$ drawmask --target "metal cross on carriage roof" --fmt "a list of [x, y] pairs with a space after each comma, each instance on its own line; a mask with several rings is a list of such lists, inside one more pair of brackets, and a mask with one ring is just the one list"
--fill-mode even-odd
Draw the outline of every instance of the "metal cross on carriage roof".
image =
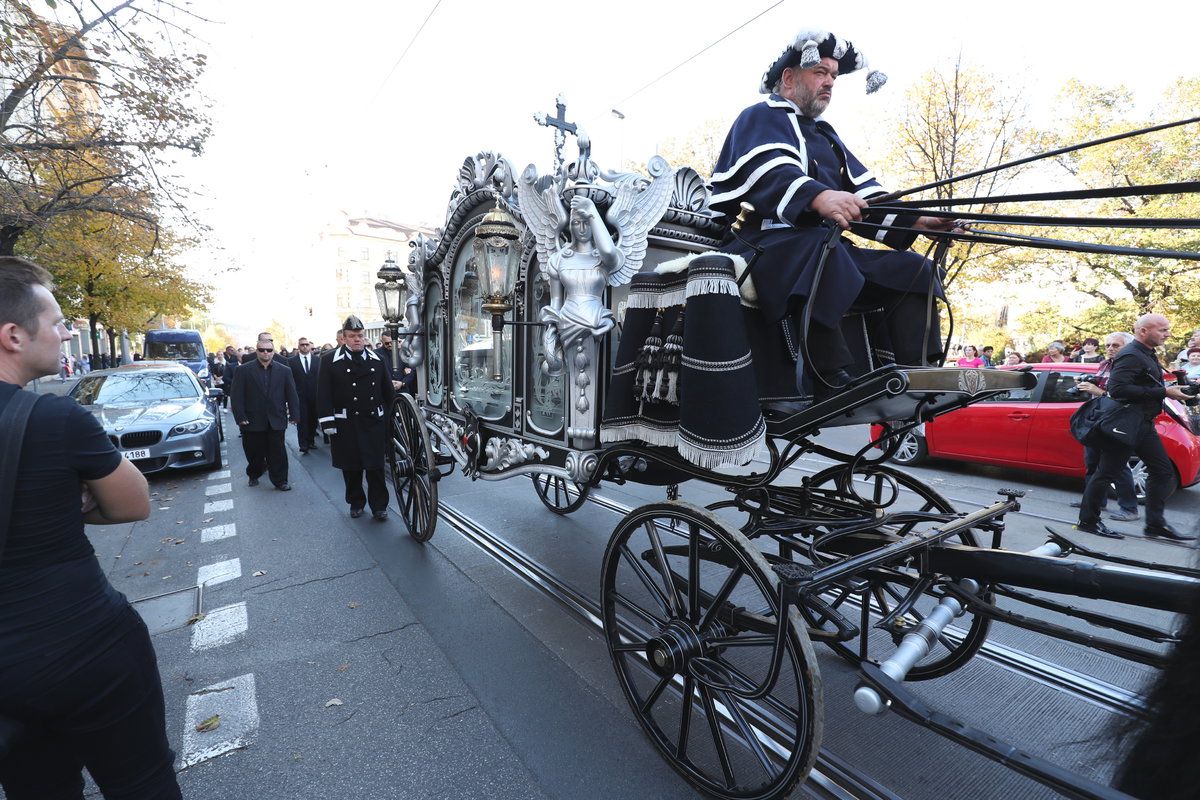
[[565, 97], [560, 93], [556, 98], [556, 111], [553, 117], [544, 112], [537, 112], [533, 116], [538, 125], [554, 128], [555, 143], [554, 174], [560, 175], [564, 162], [563, 155], [567, 132], [578, 137], [579, 133], [577, 124], [566, 120], [565, 112], [566, 108]]

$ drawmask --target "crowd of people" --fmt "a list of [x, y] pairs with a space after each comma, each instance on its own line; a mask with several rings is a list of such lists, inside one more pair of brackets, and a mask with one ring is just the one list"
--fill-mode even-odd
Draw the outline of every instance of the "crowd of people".
[[[1013, 347], [1005, 347], [1003, 358], [998, 358], [992, 345], [978, 348], [974, 344], [957, 345], [951, 348], [946, 364], [964, 368], [989, 368], [1005, 365], [1013, 366], [1028, 363], [1090, 363], [1099, 364], [1107, 358], [1098, 338], [1088, 337], [1077, 343], [1055, 340], [1046, 345], [1045, 350], [1025, 354]], [[1200, 328], [1192, 332], [1186, 343], [1175, 358], [1165, 365], [1169, 369], [1182, 369], [1187, 373], [1189, 381], [1200, 379]]]

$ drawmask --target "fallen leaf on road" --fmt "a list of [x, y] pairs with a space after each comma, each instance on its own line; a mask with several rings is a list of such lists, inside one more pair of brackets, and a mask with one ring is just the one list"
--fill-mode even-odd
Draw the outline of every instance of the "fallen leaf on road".
[[261, 577], [266, 575], [266, 572], [263, 570], [258, 570], [252, 573], [252, 577]]
[[151, 574], [147, 571], [145, 571], [142, 573], [143, 577], [149, 576]]
[[181, 525], [185, 523], [184, 522], [183, 520], [177, 520], [176, 523], [177, 525]]
[[337, 698], [331, 698], [325, 705], [326, 708], [345, 705], [343, 701]]
[[211, 518], [206, 518], [202, 520], [204, 523], [208, 523], [213, 521], [214, 517], [209, 517]]
[[209, 732], [217, 729], [220, 725], [220, 715], [216, 714], [208, 718], [194, 727], [197, 732]]
[[358, 603], [356, 602], [352, 602], [348, 604], [348, 608], [353, 609], [354, 609], [358, 607]]
[[186, 622], [187, 625], [192, 625], [206, 618], [206, 613], [200, 612], [189, 617]]
[[135, 565], [142, 565], [145, 563], [142, 561], [133, 562], [135, 563]]
[[337, 667], [337, 671], [344, 672], [349, 669], [350, 665], [348, 662], [342, 664]]

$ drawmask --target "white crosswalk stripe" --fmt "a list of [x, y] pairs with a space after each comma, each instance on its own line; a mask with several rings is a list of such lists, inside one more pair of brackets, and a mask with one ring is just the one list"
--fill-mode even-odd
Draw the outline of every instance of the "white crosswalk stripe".
[[203, 513], [206, 515], [218, 512], [233, 510], [233, 499], [224, 499], [222, 500], [212, 501], [205, 504]]
[[[231, 477], [231, 470], [219, 470], [208, 475], [207, 480], [211, 481], [215, 480], [228, 479]], [[224, 452], [224, 448], [222, 445], [222, 452]]]
[[208, 588], [241, 577], [242, 573], [240, 559], [236, 558], [202, 566], [198, 568], [197, 584]]
[[208, 612], [205, 618], [195, 623], [192, 630], [191, 649], [196, 652], [207, 650], [233, 642], [245, 634], [249, 628], [247, 609], [244, 601], [232, 605], [214, 609]]
[[232, 492], [232, 483], [224, 483], [222, 484], [215, 484], [206, 487], [205, 494], [207, 496], [213, 496]]
[[[260, 724], [256, 695], [255, 678], [253, 674], [246, 674], [192, 692], [187, 699], [180, 763], [181, 770], [228, 753], [251, 746]], [[218, 714], [220, 726], [209, 732], [196, 731], [198, 724]]]
[[205, 528], [201, 531], [201, 539], [202, 543], [206, 543], [232, 537], [236, 535], [236, 526], [233, 522], [228, 524], [212, 526]]

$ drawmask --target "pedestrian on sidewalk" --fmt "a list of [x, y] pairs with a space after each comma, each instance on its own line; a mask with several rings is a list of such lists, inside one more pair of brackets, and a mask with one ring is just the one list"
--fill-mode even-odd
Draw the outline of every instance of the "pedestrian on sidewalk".
[[[322, 357], [317, 396], [318, 422], [331, 439], [333, 466], [343, 471], [346, 498], [352, 519], [360, 517], [368, 503], [376, 520], [386, 520], [389, 496], [384, 475], [385, 446], [390, 446], [391, 439], [387, 431], [387, 416], [396, 392], [380, 357], [367, 347], [361, 320], [353, 314], [344, 321], [342, 333], [344, 344]], [[365, 473], [367, 492], [362, 491]]]
[[[84, 524], [116, 524], [146, 519], [150, 514], [148, 484], [137, 468], [117, 451], [96, 419], [70, 398], [45, 395], [37, 398], [19, 388], [31, 380], [57, 372], [59, 347], [69, 339], [48, 273], [37, 265], [12, 257], [0, 257], [0, 421], [0, 435], [15, 433], [0, 451], [0, 719], [9, 731], [2, 742], [11, 749], [0, 762], [0, 786], [8, 800], [84, 797], [83, 768], [87, 769], [105, 798], [177, 800], [181, 797], [166, 733], [164, 695], [151, 639], [143, 620], [107, 579], [84, 532]], [[26, 422], [20, 424], [4, 415], [30, 399], [35, 402]]]
[[1112, 536], [1099, 517], [1101, 504], [1111, 483], [1117, 480], [1132, 455], [1136, 454], [1147, 468], [1146, 496], [1144, 536], [1180, 541], [1193, 540], [1194, 536], [1180, 532], [1166, 522], [1164, 514], [1165, 501], [1174, 490], [1176, 482], [1174, 470], [1153, 422], [1162, 410], [1163, 400], [1168, 397], [1181, 401], [1188, 399], [1181, 386], [1165, 386], [1162, 367], [1155, 354], [1155, 348], [1159, 347], [1170, 337], [1170, 323], [1163, 315], [1146, 313], [1135, 322], [1133, 341], [1121, 348], [1113, 360], [1107, 386], [1108, 395], [1136, 412], [1136, 431], [1129, 431], [1133, 438], [1131, 446], [1109, 436], [1101, 436], [1097, 441], [1100, 457], [1096, 469], [1086, 483], [1076, 529], [1089, 533]]
[[[1112, 332], [1105, 339], [1105, 359], [1100, 362], [1095, 377], [1095, 383], [1082, 381], [1077, 384], [1078, 389], [1092, 397], [1106, 395], [1108, 380], [1116, 354], [1134, 338], [1131, 334], [1123, 332]], [[1135, 482], [1131, 469], [1126, 462], [1113, 484], [1117, 498], [1119, 511], [1109, 513], [1110, 519], [1120, 522], [1130, 522], [1140, 519]], [[1094, 445], [1085, 444], [1085, 484], [1099, 465], [1102, 450]], [[1121, 538], [1121, 534], [1106, 528], [1097, 534], [1111, 538]], [[1106, 510], [1108, 498], [1106, 494], [1101, 503], [1101, 510]], [[1073, 507], [1082, 507], [1082, 501], [1072, 503]]]
[[300, 400], [300, 421], [297, 429], [300, 452], [306, 454], [315, 447], [317, 380], [321, 362], [316, 354], [312, 353], [311, 343], [305, 336], [298, 340], [298, 352], [289, 362]]
[[231, 391], [231, 403], [234, 417], [242, 433], [243, 450], [248, 461], [246, 471], [250, 486], [258, 485], [260, 476], [266, 471], [274, 487], [281, 491], [290, 491], [288, 480], [288, 465], [284, 442], [288, 422], [296, 424], [300, 410], [300, 404], [291, 370], [283, 364], [274, 362], [274, 344], [270, 338], [260, 336], [256, 348], [256, 361], [242, 365], [236, 370]]

